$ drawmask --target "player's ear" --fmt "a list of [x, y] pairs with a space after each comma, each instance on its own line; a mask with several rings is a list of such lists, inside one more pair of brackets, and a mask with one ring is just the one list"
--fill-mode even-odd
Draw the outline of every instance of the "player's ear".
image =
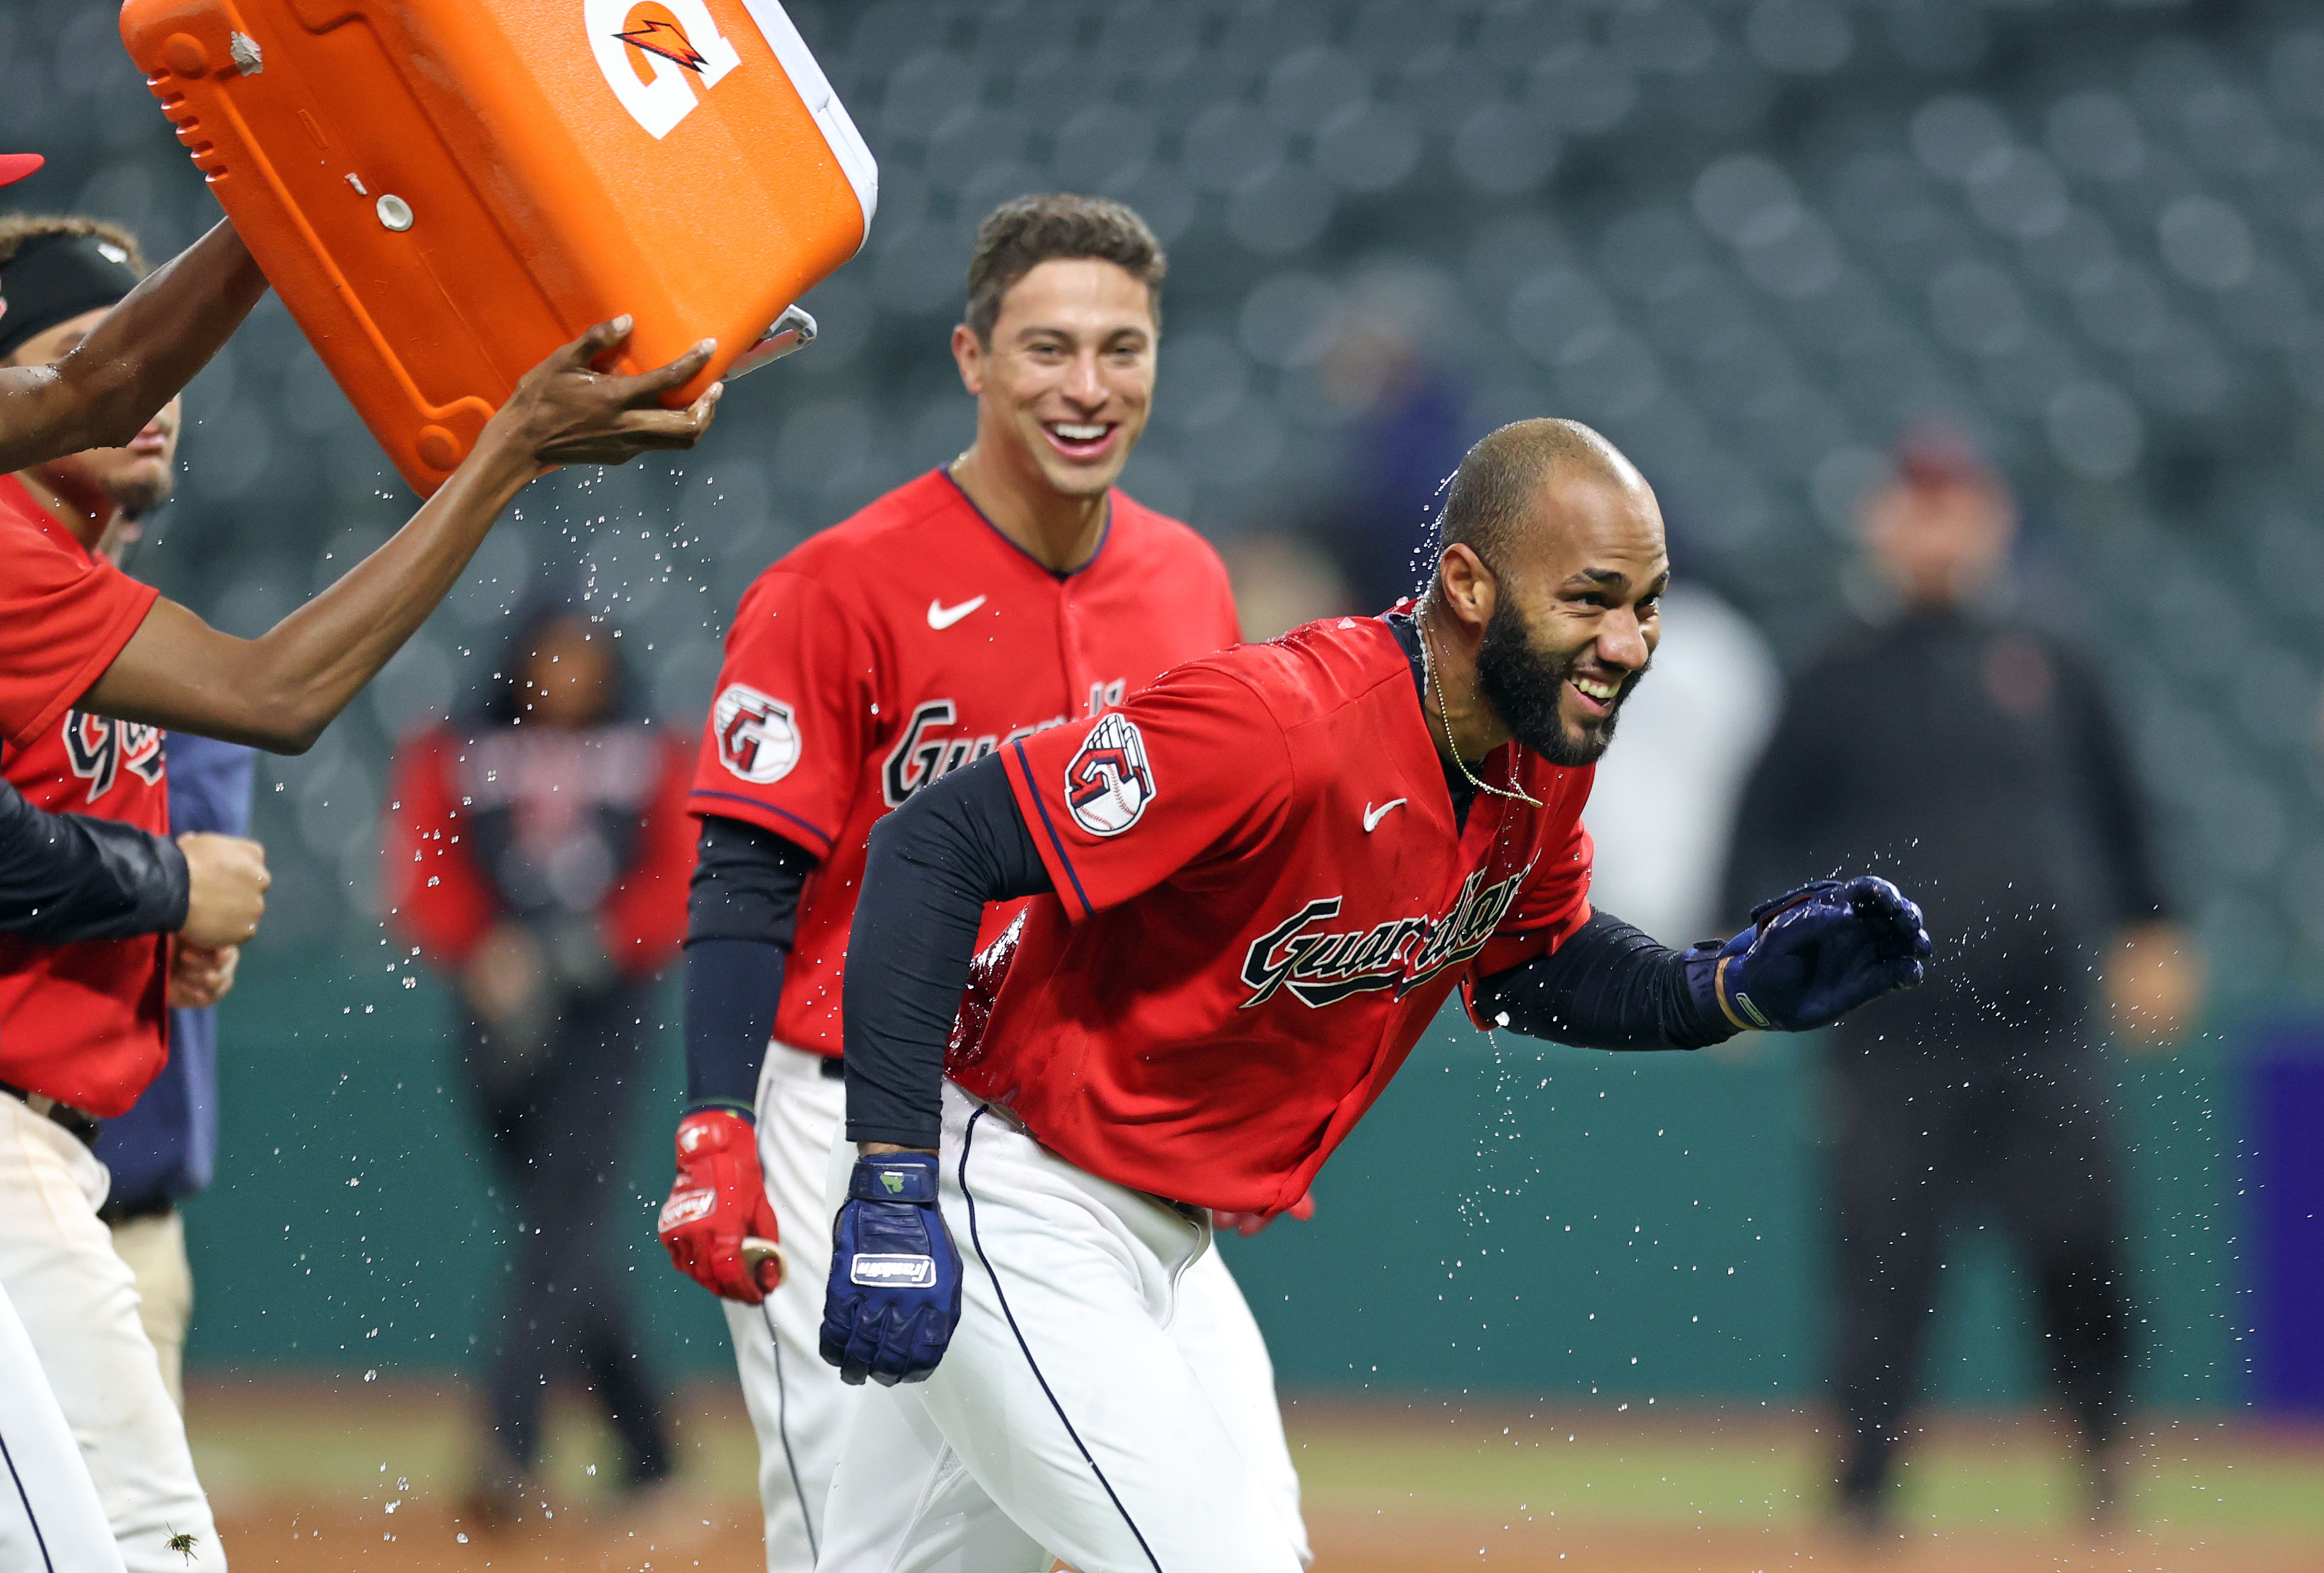
[[956, 325], [952, 333], [951, 347], [965, 389], [973, 396], [982, 395], [987, 347], [972, 327], [964, 322]]
[[1439, 561], [1439, 582], [1447, 608], [1462, 621], [1481, 630], [1489, 621], [1497, 601], [1498, 581], [1470, 546], [1457, 542], [1444, 547]]

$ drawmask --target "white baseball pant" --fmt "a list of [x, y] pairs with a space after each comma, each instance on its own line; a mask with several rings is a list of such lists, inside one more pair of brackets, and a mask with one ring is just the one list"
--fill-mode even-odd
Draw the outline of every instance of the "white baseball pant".
[[785, 1280], [760, 1307], [721, 1300], [733, 1338], [745, 1401], [760, 1446], [760, 1481], [769, 1573], [812, 1573], [824, 1525], [825, 1503], [854, 1394], [817, 1353], [831, 1236], [822, 1200], [830, 1150], [844, 1125], [844, 1082], [823, 1074], [824, 1057], [770, 1042], [762, 1068], [756, 1108], [758, 1151], [786, 1260]]
[[0, 1568], [34, 1573], [122, 1573], [120, 1553], [81, 1455], [30, 1341], [5, 1292], [0, 1293]]
[[[135, 1280], [96, 1213], [111, 1183], [108, 1172], [84, 1144], [12, 1096], [0, 1095], [0, 1286], [13, 1304], [78, 1448], [128, 1573], [223, 1573], [227, 1566], [208, 1504], [192, 1466], [182, 1420], [164, 1384], [157, 1355], [141, 1323]], [[168, 1542], [179, 1535], [192, 1536], [189, 1550], [172, 1550]]]
[[185, 1242], [183, 1214], [173, 1207], [165, 1212], [109, 1225], [115, 1251], [132, 1269], [140, 1299], [140, 1320], [155, 1349], [169, 1394], [182, 1415], [185, 1406], [182, 1373], [183, 1355], [193, 1305], [194, 1289]]
[[[939, 1203], [964, 1264], [962, 1317], [941, 1366], [922, 1384], [864, 1388], [833, 1485], [821, 1573], [1039, 1573], [1059, 1560], [1081, 1573], [1299, 1573], [1308, 1556], [1265, 1351], [1238, 1292], [1231, 1312], [1222, 1311], [1216, 1286], [1233, 1283], [1214, 1259], [1208, 1215], [1097, 1178], [1048, 1152], [994, 1109], [946, 1083]], [[834, 1151], [826, 1198], [835, 1212], [853, 1153]]]

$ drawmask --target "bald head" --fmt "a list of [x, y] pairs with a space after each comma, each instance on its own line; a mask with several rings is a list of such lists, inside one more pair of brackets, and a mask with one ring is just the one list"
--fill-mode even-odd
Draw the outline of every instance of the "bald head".
[[1651, 495], [1645, 480], [1629, 460], [1603, 436], [1576, 420], [1544, 418], [1517, 421], [1501, 427], [1475, 444], [1464, 456], [1449, 486], [1442, 515], [1440, 547], [1466, 544], [1489, 567], [1499, 569], [1512, 562], [1527, 525], [1553, 523], [1557, 511], [1540, 508], [1544, 489], [1554, 483], [1588, 482], [1629, 496]]
[[1475, 686], [1492, 720], [1470, 734], [1481, 741], [1511, 736], [1554, 764], [1580, 767], [1595, 761], [1610, 740], [1619, 705], [1647, 665], [1659, 635], [1658, 605], [1668, 575], [1662, 520], [1652, 492], [1635, 466], [1602, 436], [1576, 421], [1540, 418], [1504, 426], [1469, 450], [1452, 482], [1442, 517], [1435, 579], [1424, 600], [1423, 614], [1459, 649], [1473, 637]]

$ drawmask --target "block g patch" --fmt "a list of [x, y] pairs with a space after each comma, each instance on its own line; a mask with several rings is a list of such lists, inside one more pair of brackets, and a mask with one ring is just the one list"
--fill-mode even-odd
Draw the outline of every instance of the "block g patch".
[[729, 685], [717, 697], [712, 720], [721, 761], [731, 773], [747, 782], [764, 786], [782, 779], [798, 765], [801, 753], [801, 740], [791, 706], [740, 683]]
[[1065, 769], [1065, 786], [1068, 806], [1074, 821], [1091, 834], [1104, 837], [1115, 836], [1132, 828], [1157, 794], [1141, 733], [1134, 722], [1118, 712], [1099, 719]]

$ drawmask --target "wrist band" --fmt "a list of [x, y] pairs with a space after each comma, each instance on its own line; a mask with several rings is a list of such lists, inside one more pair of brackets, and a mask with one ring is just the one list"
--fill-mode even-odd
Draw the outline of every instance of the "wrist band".
[[[1746, 1020], [1730, 1001], [1726, 979], [1729, 965], [1735, 958], [1723, 955], [1720, 960], [1714, 976], [1714, 997], [1729, 1023], [1740, 1031], [1765, 1030], [1769, 1025], [1763, 1020]], [[1759, 1014], [1746, 996], [1738, 996], [1743, 1008], [1756, 1018]]]

